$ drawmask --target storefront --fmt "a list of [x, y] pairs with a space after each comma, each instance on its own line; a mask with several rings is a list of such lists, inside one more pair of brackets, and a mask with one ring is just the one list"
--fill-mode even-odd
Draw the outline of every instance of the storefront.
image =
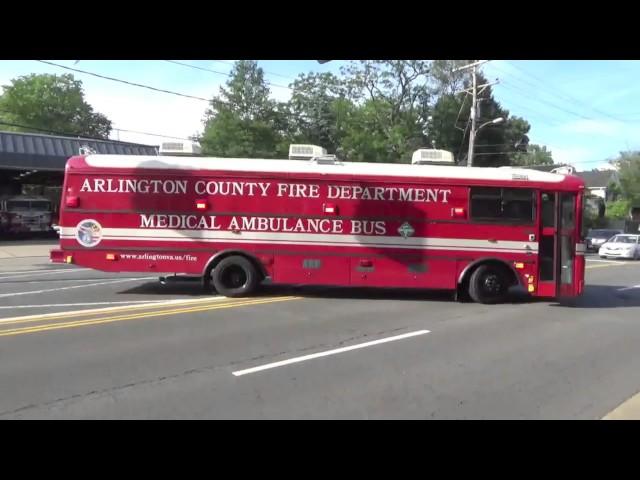
[[104, 154], [127, 155], [158, 155], [158, 147], [124, 142], [47, 135], [31, 133], [0, 132], [0, 199], [24, 195], [32, 197], [43, 197], [51, 202], [54, 221], [57, 215], [66, 161], [69, 157], [88, 151]]

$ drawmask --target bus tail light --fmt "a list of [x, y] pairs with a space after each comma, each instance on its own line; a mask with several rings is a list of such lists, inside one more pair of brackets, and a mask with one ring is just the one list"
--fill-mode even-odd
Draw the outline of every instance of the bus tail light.
[[337, 215], [338, 213], [338, 206], [332, 203], [326, 203], [324, 204], [323, 205], [323, 213]]
[[79, 197], [77, 196], [67, 196], [66, 199], [65, 203], [66, 207], [72, 208], [76, 208], [79, 207]]
[[466, 212], [464, 208], [460, 207], [454, 207], [453, 209], [452, 207], [451, 213], [452, 217], [457, 218], [463, 218], [466, 216]]

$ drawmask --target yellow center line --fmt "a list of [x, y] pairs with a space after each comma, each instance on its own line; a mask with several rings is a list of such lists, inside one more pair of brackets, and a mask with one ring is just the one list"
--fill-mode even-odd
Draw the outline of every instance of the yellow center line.
[[27, 316], [15, 317], [5, 320], [0, 318], [0, 326], [15, 323], [19, 323], [44, 320], [51, 320], [61, 318], [70, 318], [84, 316], [100, 315], [104, 313], [119, 312], [125, 312], [143, 309], [150, 309], [195, 304], [202, 305], [215, 304], [218, 302], [227, 300], [231, 301], [231, 298], [222, 299], [221, 297], [213, 297], [210, 299], [187, 300], [181, 301], [173, 301], [165, 303], [148, 303], [137, 305], [131, 305], [116, 307], [111, 307], [77, 311], [63, 312], [51, 314], [31, 315]]
[[146, 312], [133, 315], [123, 315], [70, 322], [54, 323], [34, 326], [0, 330], [0, 336], [6, 336], [33, 333], [51, 330], [71, 328], [130, 320], [153, 317], [205, 311], [246, 306], [259, 305], [299, 299], [303, 297], [274, 297], [276, 298], [259, 299], [194, 307], [160, 311]]
[[[0, 321], [0, 329], [5, 325], [30, 323], [60, 319], [65, 319], [84, 316], [92, 316], [102, 314], [120, 313], [124, 312], [123, 316], [128, 316], [132, 310], [139, 309], [147, 309], [151, 312], [158, 311], [168, 311], [173, 307], [187, 307], [196, 303], [192, 301], [190, 302], [185, 302], [156, 305], [140, 305], [129, 308], [114, 310], [103, 309], [85, 313], [81, 312], [75, 312], [67, 314], [63, 314], [48, 316], [48, 315], [24, 317], [19, 318], [9, 321]], [[250, 300], [246, 299], [234, 300], [228, 297], [228, 302], [223, 303], [211, 301], [207, 302], [198, 302], [193, 308], [201, 307], [206, 309], [213, 306], [232, 305], [238, 302], [257, 301], [266, 300], [259, 298]], [[267, 297], [270, 298], [290, 298], [288, 297]]]

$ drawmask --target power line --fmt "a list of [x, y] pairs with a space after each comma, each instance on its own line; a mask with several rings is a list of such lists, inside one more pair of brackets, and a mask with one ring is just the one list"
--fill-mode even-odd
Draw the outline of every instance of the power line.
[[64, 136], [72, 138], [81, 138], [91, 140], [95, 140], [108, 141], [108, 139], [86, 135], [78, 133], [63, 132], [47, 129], [9, 122], [7, 122], [0, 120], [0, 125], [11, 126], [11, 127], [22, 128], [56, 135], [60, 136]]
[[158, 88], [116, 78], [98, 74], [84, 70], [74, 68], [43, 60], [36, 60], [36, 61], [68, 70], [108, 80], [154, 91], [173, 95], [202, 101], [210, 103], [210, 100], [205, 98], [173, 91]]
[[[166, 62], [175, 64], [190, 68], [212, 73], [222, 75], [229, 77], [233, 76], [232, 74], [225, 72], [218, 71], [194, 65], [172, 60], [163, 60]], [[291, 87], [277, 84], [275, 83], [265, 81], [266, 84], [274, 87], [287, 89], [290, 90], [294, 90]]]
[[[484, 152], [473, 154], [476, 155], [505, 155], [509, 154], [509, 155], [513, 154], [532, 155], [537, 153], [535, 152], [527, 152], [507, 151], [503, 151], [501, 152]], [[547, 151], [549, 153], [553, 153], [548, 151]]]
[[[578, 165], [590, 164], [601, 163], [609, 163], [609, 160], [590, 160], [586, 161], [572, 162]], [[496, 152], [494, 153], [478, 153], [473, 155], [481, 155], [485, 156], [492, 155], [503, 155], [512, 154], [515, 152]], [[512, 165], [516, 167], [521, 166], [519, 167], [525, 168], [535, 166], [552, 166], [549, 164], [539, 164], [537, 165]], [[561, 166], [570, 164], [567, 161], [562, 163], [555, 163], [551, 165]], [[523, 152], [521, 153], [530, 155], [535, 154], [532, 152]]]
[[[545, 124], [551, 126], [556, 126], [560, 124], [557, 120], [530, 107], [519, 104], [510, 100], [509, 103], [511, 108], [509, 108], [510, 112], [512, 111], [513, 107], [527, 111], [532, 113], [526, 114], [530, 117], [537, 118], [541, 120], [539, 123]], [[503, 79], [501, 86], [502, 87], [515, 92], [515, 90], [505, 84]]]
[[541, 103], [556, 109], [575, 116], [588, 120], [595, 120], [591, 117], [588, 117], [574, 111], [561, 107], [556, 104], [547, 101], [539, 98], [532, 98], [529, 92], [523, 91], [517, 86], [507, 81], [503, 80], [504, 85], [510, 85], [513, 91], [521, 92], [527, 99]]
[[[215, 98], [210, 100], [205, 98], [173, 91], [158, 88], [143, 84], [132, 82], [118, 78], [103, 75], [88, 71], [65, 66], [52, 62], [40, 60], [36, 60], [39, 62], [50, 65], [80, 73], [89, 75], [103, 79], [125, 84], [158, 92], [203, 101], [209, 104], [215, 103], [229, 107], [233, 106], [228, 102]], [[274, 113], [287, 117], [298, 119], [302, 118], [290, 112], [280, 111], [274, 111]]]
[[460, 144], [458, 151], [458, 155], [460, 156], [462, 152], [462, 150], [467, 133], [469, 131], [469, 127], [471, 122], [470, 116], [467, 120], [466, 124]]
[[[81, 133], [56, 131], [55, 130], [47, 129], [2, 121], [0, 121], [0, 124], [10, 126], [43, 132], [62, 136], [77, 137], [81, 137], [89, 139], [108, 141], [109, 139], [98, 137], [92, 137]], [[145, 135], [149, 136], [173, 139], [191, 141], [191, 139], [183, 137], [179, 137], [170, 135], [133, 130], [112, 126], [110, 130], [115, 131]], [[0, 113], [14, 114], [11, 111], [0, 109]]]
[[[289, 80], [295, 80], [295, 78], [290, 76], [288, 76], [273, 72], [263, 69], [264, 73], [265, 73], [269, 75], [280, 77]], [[234, 65], [235, 63], [236, 62], [217, 60], [211, 60], [215, 62], [231, 65]]]
[[132, 133], [150, 136], [157, 137], [172, 139], [190, 141], [193, 139], [182, 137], [178, 137], [174, 136], [155, 133], [146, 132], [113, 127], [112, 130], [121, 132]]
[[[509, 73], [496, 66], [497, 69], [505, 74], [510, 76], [513, 80], [527, 85], [527, 87], [523, 87], [515, 84], [510, 81], [503, 80], [503, 84], [502, 86], [516, 93], [520, 93], [528, 99], [533, 100], [572, 115], [588, 120], [593, 120], [593, 118], [565, 109], [553, 103], [540, 99], [541, 98], [532, 99], [530, 91], [523, 90], [523, 88], [532, 88], [540, 90], [541, 87], [528, 81]], [[540, 115], [540, 113], [528, 107], [524, 107], [520, 106], [520, 108], [525, 108]]]
[[[514, 64], [508, 63], [511, 66], [524, 74], [532, 78], [539, 83], [535, 84], [523, 77], [517, 76], [510, 72], [507, 72], [503, 69], [494, 65], [495, 68], [504, 74], [509, 76], [513, 80], [525, 84], [529, 87], [543, 91], [558, 98], [563, 101], [572, 105], [580, 104], [584, 106], [588, 109], [601, 115], [606, 116], [616, 121], [621, 121], [620, 119], [597, 109], [580, 100], [563, 93], [558, 93], [550, 88], [550, 87], [545, 81], [522, 69]], [[588, 120], [595, 120], [595, 118], [587, 116], [560, 106], [538, 98], [534, 100], [575, 116]], [[527, 98], [531, 99], [530, 92], [526, 92]], [[520, 88], [517, 85], [511, 84], [515, 88]]]
[[556, 87], [556, 93], [551, 90], [550, 86], [546, 84], [544, 80], [514, 64], [508, 62], [504, 62], [513, 67], [525, 75], [530, 77], [542, 84], [547, 86], [547, 91], [553, 94], [559, 98], [565, 99], [572, 103], [577, 103], [585, 105], [589, 109], [601, 115], [603, 115], [620, 122], [620, 119], [587, 104], [587, 103], [567, 94]]
[[457, 117], [454, 123], [454, 127], [458, 129], [457, 125], [461, 115], [463, 109], [465, 105], [466, 100], [469, 94], [468, 92], [465, 92], [465, 95], [462, 101]]

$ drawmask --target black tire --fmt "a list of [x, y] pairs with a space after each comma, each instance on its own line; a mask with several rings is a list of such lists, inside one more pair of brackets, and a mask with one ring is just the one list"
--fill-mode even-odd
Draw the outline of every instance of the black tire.
[[237, 297], [248, 296], [256, 290], [259, 282], [259, 275], [252, 262], [242, 256], [230, 256], [221, 260], [211, 272], [211, 280], [216, 291], [221, 295], [228, 297]]
[[508, 291], [510, 285], [509, 278], [504, 267], [485, 264], [475, 269], [470, 278], [469, 285], [469, 295], [476, 303], [489, 304], [501, 303], [506, 300]]

